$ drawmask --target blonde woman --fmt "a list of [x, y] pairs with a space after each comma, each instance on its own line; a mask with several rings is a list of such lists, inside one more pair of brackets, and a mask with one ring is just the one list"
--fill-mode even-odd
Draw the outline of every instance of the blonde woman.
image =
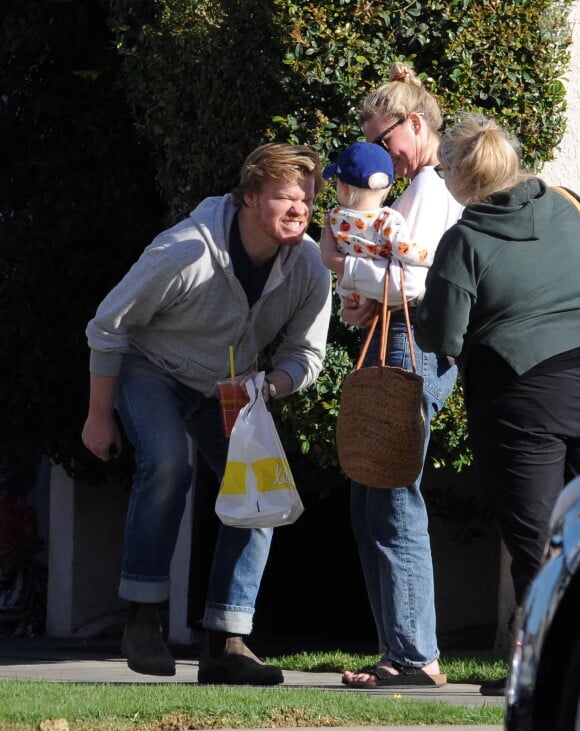
[[[412, 485], [386, 490], [353, 482], [351, 488], [351, 522], [359, 553], [369, 599], [377, 631], [380, 656], [376, 663], [356, 671], [345, 671], [342, 682], [353, 687], [383, 686], [397, 688], [420, 685], [438, 687], [447, 681], [440, 672], [435, 613], [433, 572], [426, 507], [420, 490], [420, 475]], [[411, 240], [431, 259], [443, 234], [460, 216], [462, 207], [450, 194], [435, 170], [442, 117], [437, 101], [423, 86], [410, 65], [396, 62], [391, 69], [391, 80], [364, 99], [358, 114], [365, 140], [382, 146], [391, 156], [397, 174], [412, 181], [403, 193], [392, 205], [406, 220]], [[390, 319], [388, 364], [411, 370], [408, 337], [401, 302], [398, 262], [345, 256], [339, 252], [327, 226], [322, 236], [321, 249], [324, 264], [336, 273], [343, 286], [361, 293], [370, 300], [362, 306], [342, 309], [343, 319], [353, 325], [368, 327], [377, 300], [382, 300], [383, 284], [386, 268], [390, 266], [389, 303], [394, 309]], [[418, 371], [424, 378], [423, 407], [427, 425], [442, 407], [455, 382], [456, 370], [446, 359], [422, 351], [415, 342]], [[407, 265], [405, 269], [407, 298], [413, 299], [422, 297], [428, 267]], [[378, 364], [379, 335], [370, 346], [365, 362], [366, 366]], [[411, 322], [415, 320], [416, 306], [411, 307]]]
[[[504, 542], [512, 558], [511, 571], [518, 606], [539, 566], [544, 551], [551, 511], [566, 482], [580, 471], [580, 288], [577, 281], [580, 268], [580, 216], [575, 206], [536, 177], [520, 169], [519, 143], [492, 119], [468, 113], [444, 135], [439, 149], [440, 173], [453, 196], [466, 206], [462, 219], [443, 236], [427, 279], [426, 293], [416, 315], [417, 342], [425, 350], [456, 357], [463, 376], [470, 438], [475, 460]], [[481, 692], [487, 695], [503, 694], [506, 682], [482, 686]]]

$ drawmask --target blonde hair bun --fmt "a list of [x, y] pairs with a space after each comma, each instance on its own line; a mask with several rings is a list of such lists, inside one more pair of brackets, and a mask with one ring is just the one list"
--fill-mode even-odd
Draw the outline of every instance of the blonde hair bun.
[[422, 115], [424, 123], [430, 128], [432, 134], [438, 136], [437, 132], [443, 124], [443, 119], [437, 100], [423, 85], [421, 80], [414, 70], [410, 62], [397, 61], [392, 63], [390, 71], [390, 81], [383, 84], [365, 97], [359, 107], [358, 120], [362, 126], [370, 120], [379, 119], [391, 124], [395, 119], [405, 119], [413, 112]]
[[395, 62], [391, 65], [390, 74], [390, 82], [399, 82], [420, 87], [422, 84], [421, 80], [415, 72], [411, 64], [407, 62]]

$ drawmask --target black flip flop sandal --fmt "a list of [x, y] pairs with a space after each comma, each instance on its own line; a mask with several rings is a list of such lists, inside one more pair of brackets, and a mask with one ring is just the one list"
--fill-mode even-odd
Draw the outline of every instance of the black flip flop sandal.
[[356, 674], [366, 674], [371, 676], [376, 679], [373, 681], [348, 681], [343, 677], [341, 682], [349, 687], [360, 688], [374, 688], [378, 687], [405, 688], [411, 688], [419, 686], [424, 687], [440, 687], [446, 684], [447, 680], [447, 676], [443, 674], [432, 675], [427, 673], [421, 668], [409, 666], [405, 666], [392, 662], [393, 668], [397, 670], [399, 674], [395, 675], [389, 672], [389, 670], [376, 664], [367, 666], [356, 672]]

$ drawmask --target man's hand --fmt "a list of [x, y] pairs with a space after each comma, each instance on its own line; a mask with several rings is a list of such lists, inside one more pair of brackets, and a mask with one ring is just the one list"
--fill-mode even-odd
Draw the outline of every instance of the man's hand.
[[101, 460], [107, 461], [121, 452], [122, 445], [122, 438], [115, 419], [113, 415], [106, 417], [93, 417], [89, 414], [84, 426], [82, 433], [82, 441], [86, 448]]
[[[281, 369], [276, 369], [266, 374], [262, 390], [262, 394], [266, 403], [267, 403], [271, 400], [269, 383], [273, 385], [276, 393], [276, 398], [288, 396], [293, 391], [293, 383], [292, 379], [288, 373]], [[247, 379], [252, 378], [253, 380], [259, 371], [253, 371], [248, 374]]]
[[83, 443], [88, 450], [101, 460], [106, 461], [119, 454], [122, 448], [122, 438], [114, 414], [114, 400], [117, 381], [116, 377], [91, 374], [91, 383], [89, 403], [89, 413], [83, 429], [81, 437]]

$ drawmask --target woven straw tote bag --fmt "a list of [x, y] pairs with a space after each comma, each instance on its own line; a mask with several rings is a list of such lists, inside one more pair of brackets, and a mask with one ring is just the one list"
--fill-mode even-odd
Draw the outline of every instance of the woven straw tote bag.
[[551, 189], [564, 197], [573, 205], [580, 211], [580, 203], [575, 193], [568, 189], [564, 187], [558, 186], [552, 186]]
[[[401, 266], [401, 287], [413, 371], [385, 365], [390, 314], [387, 302], [389, 267], [385, 276], [382, 312], [374, 317], [354, 371], [344, 379], [336, 431], [337, 447], [340, 465], [349, 478], [365, 485], [380, 488], [404, 487], [413, 483], [420, 473], [423, 465], [425, 436], [425, 421], [422, 409], [423, 378], [417, 374], [413, 337], [404, 286], [404, 274]], [[381, 323], [379, 366], [361, 367], [379, 319]]]

